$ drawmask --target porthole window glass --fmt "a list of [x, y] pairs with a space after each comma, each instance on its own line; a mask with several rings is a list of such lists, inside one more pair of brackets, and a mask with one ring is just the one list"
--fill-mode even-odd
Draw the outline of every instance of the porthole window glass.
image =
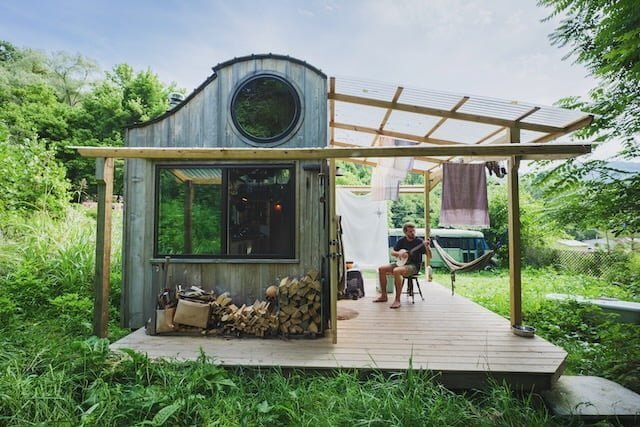
[[287, 136], [294, 130], [300, 115], [300, 101], [297, 93], [290, 83], [276, 76], [264, 75], [253, 78], [240, 86], [234, 95], [231, 106], [232, 118], [235, 126], [244, 136], [253, 141], [261, 143], [275, 142]]

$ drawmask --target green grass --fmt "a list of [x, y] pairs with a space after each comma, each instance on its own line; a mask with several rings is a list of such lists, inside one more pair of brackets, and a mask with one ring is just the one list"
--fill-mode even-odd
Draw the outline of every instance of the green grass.
[[[0, 425], [94, 425], [117, 426], [144, 425], [336, 425], [354, 426], [421, 425], [522, 426], [566, 425], [567, 421], [551, 417], [535, 395], [517, 395], [504, 385], [494, 384], [485, 391], [454, 393], [438, 385], [428, 372], [411, 371], [390, 375], [375, 373], [365, 377], [351, 371], [312, 373], [298, 371], [225, 369], [204, 357], [194, 362], [153, 361], [135, 352], [115, 353], [108, 350], [108, 341], [91, 337], [92, 286], [95, 225], [94, 216], [80, 209], [71, 209], [61, 222], [40, 213], [29, 219], [11, 218], [0, 221]], [[608, 285], [546, 271], [524, 271], [525, 319], [545, 336], [569, 350], [571, 372], [592, 373], [594, 363], [611, 378], [637, 375], [637, 353], [628, 347], [640, 348], [635, 338], [608, 322], [598, 313], [567, 305], [547, 302], [540, 298], [545, 292], [579, 292], [592, 297], [607, 290], [608, 296], [625, 296]], [[458, 291], [506, 316], [508, 312], [508, 277], [505, 272], [459, 275]], [[110, 340], [116, 340], [128, 332], [119, 327], [119, 229], [116, 223], [114, 230]], [[448, 276], [435, 275], [444, 284]]]
[[331, 425], [342, 426], [440, 425], [463, 426], [525, 425], [538, 426], [559, 424], [533, 396], [516, 397], [505, 386], [495, 385], [485, 392], [456, 394], [436, 384], [428, 373], [415, 371], [387, 376], [375, 374], [363, 379], [354, 371], [309, 374], [301, 371], [223, 369], [204, 356], [193, 362], [151, 361], [145, 356], [131, 351], [121, 354], [109, 353], [106, 341], [94, 339], [72, 342], [73, 355], [49, 357], [47, 346], [33, 358], [22, 349], [0, 350], [0, 425], [30, 425], [39, 424], [128, 426], [133, 425], [188, 425], [259, 426], [282, 425], [308, 426]]

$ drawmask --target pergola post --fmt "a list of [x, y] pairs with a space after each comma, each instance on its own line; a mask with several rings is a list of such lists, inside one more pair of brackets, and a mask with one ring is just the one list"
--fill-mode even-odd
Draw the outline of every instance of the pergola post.
[[[508, 161], [508, 228], [509, 250], [510, 292], [510, 320], [512, 326], [522, 324], [522, 301], [521, 278], [521, 247], [520, 224], [519, 193], [519, 176], [518, 172], [520, 161], [520, 156], [509, 156]], [[507, 134], [510, 143], [520, 143], [520, 130], [516, 128], [509, 128]]]
[[338, 231], [336, 209], [336, 174], [335, 176], [336, 161], [332, 157], [329, 161], [329, 213], [330, 217], [329, 226], [329, 261], [330, 281], [330, 315], [332, 342], [333, 344], [337, 344], [337, 299], [338, 295], [337, 291], [338, 281], [337, 267], [338, 257], [343, 256], [338, 251]]
[[[424, 207], [425, 229], [425, 238], [426, 240], [430, 239], [430, 196], [431, 184], [430, 180], [431, 176], [430, 171], [424, 171]], [[426, 254], [426, 259], [425, 272], [427, 276], [427, 281], [431, 281], [431, 278], [429, 274], [429, 270], [431, 259], [428, 251]]]
[[97, 219], [96, 243], [95, 276], [94, 286], [95, 290], [93, 334], [104, 339], [108, 331], [108, 304], [110, 285], [111, 236], [114, 163], [114, 158], [96, 158], [97, 199], [98, 206]]

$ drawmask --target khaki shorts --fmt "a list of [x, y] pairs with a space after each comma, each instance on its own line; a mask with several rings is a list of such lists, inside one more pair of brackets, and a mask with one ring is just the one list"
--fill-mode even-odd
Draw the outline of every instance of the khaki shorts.
[[[414, 275], [418, 273], [418, 271], [417, 267], [413, 264], [409, 263], [404, 265], [406, 272], [404, 275], [405, 277]], [[391, 264], [393, 268], [398, 267], [396, 262], [391, 263]]]

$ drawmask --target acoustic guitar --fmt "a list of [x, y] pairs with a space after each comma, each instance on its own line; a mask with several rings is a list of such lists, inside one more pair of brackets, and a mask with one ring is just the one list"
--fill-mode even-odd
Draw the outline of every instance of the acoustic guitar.
[[405, 249], [400, 249], [399, 254], [396, 258], [396, 265], [399, 266], [403, 266], [407, 263], [410, 256], [421, 248], [425, 248], [426, 251], [425, 243], [423, 240], [422, 244], [416, 246], [409, 251]]

